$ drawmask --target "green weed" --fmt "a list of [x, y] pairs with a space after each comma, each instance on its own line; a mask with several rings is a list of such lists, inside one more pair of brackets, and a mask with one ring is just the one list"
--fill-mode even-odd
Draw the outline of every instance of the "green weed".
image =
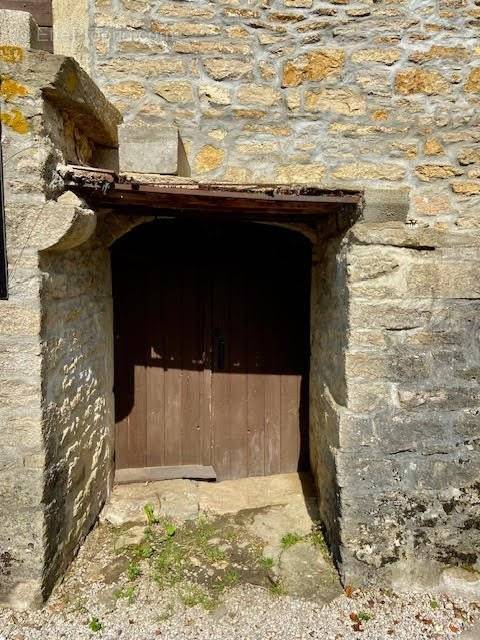
[[210, 562], [218, 562], [226, 559], [226, 554], [223, 550], [216, 546], [207, 545], [204, 550], [205, 555]]
[[278, 582], [273, 582], [270, 587], [270, 591], [272, 595], [277, 596], [281, 596], [286, 594], [285, 589], [283, 585], [280, 581], [276, 581]]
[[135, 587], [131, 585], [131, 586], [124, 587], [117, 590], [114, 593], [115, 598], [120, 599], [127, 599], [130, 604], [134, 601], [136, 593]]
[[366, 622], [372, 619], [373, 615], [369, 613], [364, 611], [360, 611], [357, 615], [359, 619]]
[[138, 563], [134, 561], [131, 561], [128, 566], [127, 569], [127, 575], [128, 579], [132, 581], [136, 579], [141, 575], [141, 571], [140, 567]]
[[319, 529], [315, 529], [309, 536], [313, 544], [322, 554], [325, 557], [329, 556], [329, 550], [324, 537], [322, 533]]
[[274, 561], [273, 558], [269, 557], [262, 556], [260, 559], [260, 565], [266, 570], [272, 569], [274, 565]]
[[187, 551], [175, 543], [173, 538], [168, 538], [155, 560], [155, 571], [154, 578], [160, 587], [171, 586], [181, 581], [183, 574], [183, 566]]
[[226, 586], [233, 586], [238, 583], [239, 579], [239, 575], [238, 574], [235, 570], [231, 569], [227, 571], [222, 580], [223, 585]]
[[155, 516], [154, 509], [153, 505], [147, 503], [143, 508], [147, 521], [148, 526], [158, 523], [158, 518]]
[[283, 549], [287, 549], [293, 546], [302, 540], [302, 536], [296, 533], [290, 532], [284, 535], [281, 539], [281, 544]]
[[102, 623], [100, 621], [97, 617], [94, 616], [89, 620], [88, 625], [91, 631], [96, 632], [100, 631], [103, 627]]
[[152, 545], [148, 543], [141, 543], [141, 544], [137, 546], [134, 552], [135, 557], [143, 559], [147, 559], [151, 557], [154, 553], [154, 549]]
[[215, 599], [210, 596], [207, 591], [196, 585], [188, 585], [183, 588], [180, 593], [180, 597], [184, 605], [188, 607], [193, 607], [199, 605], [208, 610], [212, 610], [216, 605]]

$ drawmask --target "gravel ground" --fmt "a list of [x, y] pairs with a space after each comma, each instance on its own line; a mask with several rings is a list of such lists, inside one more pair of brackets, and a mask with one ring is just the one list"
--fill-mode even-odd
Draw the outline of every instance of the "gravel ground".
[[[252, 526], [258, 519], [268, 528], [276, 527], [281, 537], [285, 523], [277, 506], [266, 510], [259, 510], [174, 525], [157, 519], [153, 524], [115, 526], [103, 523], [92, 531], [62, 582], [54, 591], [47, 605], [39, 611], [17, 612], [0, 608], [0, 640], [81, 640], [88, 639], [153, 640], [160, 638], [171, 640], [357, 640], [361, 638], [367, 640], [437, 640], [460, 637], [463, 631], [480, 620], [480, 603], [424, 593], [398, 594], [383, 591], [342, 589], [338, 587], [330, 598], [325, 598], [330, 586], [321, 578], [308, 592], [308, 600], [301, 591], [290, 590], [289, 582], [282, 577], [280, 558], [265, 563], [267, 547], [263, 547]], [[313, 559], [320, 553], [316, 545], [304, 546], [311, 536], [308, 532], [282, 551], [280, 557], [298, 549], [309, 550], [311, 561], [298, 565], [298, 573], [305, 576], [312, 572]]]
[[[267, 589], [244, 584], [229, 590], [219, 607], [209, 612], [198, 606], [188, 608], [181, 604], [167, 591], [160, 592], [155, 585], [144, 585], [133, 602], [124, 599], [118, 600], [113, 609], [99, 604], [98, 594], [92, 592], [85, 606], [78, 610], [55, 599], [42, 611], [23, 613], [5, 611], [0, 614], [0, 633], [7, 640], [58, 640], [62, 638], [80, 640], [94, 638], [133, 640], [173, 639], [238, 640], [285, 640], [318, 638], [324, 640], [384, 640], [390, 638], [401, 640], [443, 639], [456, 637], [474, 621], [480, 617], [480, 607], [474, 604], [426, 594], [399, 595], [364, 591], [342, 596], [325, 606], [297, 598], [271, 595]], [[94, 633], [87, 624], [95, 618], [103, 628]]]

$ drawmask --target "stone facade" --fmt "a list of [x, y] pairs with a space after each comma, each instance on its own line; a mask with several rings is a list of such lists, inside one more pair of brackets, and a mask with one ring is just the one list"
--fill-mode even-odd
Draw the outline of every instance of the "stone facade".
[[[314, 270], [312, 352], [312, 463], [318, 478], [323, 516], [346, 580], [394, 579], [396, 561], [408, 559], [474, 564], [480, 544], [478, 500], [479, 463], [478, 390], [478, 236], [480, 196], [480, 82], [479, 11], [471, 0], [371, 2], [303, 0], [188, 2], [161, 0], [98, 0], [91, 3], [88, 34], [89, 71], [128, 121], [176, 124], [185, 141], [193, 174], [207, 181], [308, 183], [332, 188], [353, 187], [373, 194], [362, 225], [318, 248], [319, 261]], [[374, 220], [385, 220], [387, 209], [397, 221], [379, 227]]]
[[[182, 136], [193, 175], [205, 181], [306, 184], [365, 191], [366, 204], [361, 221], [348, 228], [331, 219], [318, 227], [312, 283], [311, 450], [322, 515], [333, 550], [346, 583], [395, 582], [401, 572], [447, 564], [476, 565], [480, 547], [479, 354], [480, 59], [478, 6], [469, 0], [402, 0], [382, 2], [299, 0], [253, 1], [98, 0], [78, 4], [79, 18], [71, 21], [65, 0], [54, 0], [57, 51], [75, 54], [128, 123], [176, 124]], [[0, 534], [1, 600], [26, 606], [45, 597], [91, 527], [108, 492], [112, 468], [111, 303], [108, 245], [134, 222], [88, 209], [63, 187], [57, 163], [92, 164], [114, 163], [118, 114], [71, 60], [2, 46], [2, 86], [10, 299], [0, 302], [0, 497], [6, 524]]]
[[[479, 193], [477, 160], [463, 160], [479, 140], [480, 60], [478, 8], [473, 0], [406, 0], [371, 2], [307, 0], [192, 1], [170, 0], [92, 0], [88, 17], [74, 23], [75, 35], [83, 44], [76, 54], [128, 122], [133, 119], [150, 123], [176, 123], [186, 143], [192, 170], [204, 178], [240, 182], [305, 182], [337, 187], [381, 183], [386, 186], [407, 185], [411, 188], [411, 218], [430, 224], [437, 221], [472, 225], [467, 198]], [[57, 30], [63, 34], [69, 23], [61, 20], [65, 0], [55, 0]], [[72, 53], [58, 40], [58, 53]], [[426, 204], [434, 194], [435, 206]]]

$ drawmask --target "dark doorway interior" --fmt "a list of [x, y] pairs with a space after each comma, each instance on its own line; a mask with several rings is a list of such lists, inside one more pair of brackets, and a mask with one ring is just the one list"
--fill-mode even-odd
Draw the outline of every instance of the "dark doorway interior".
[[143, 224], [116, 242], [112, 250], [115, 352], [116, 468], [170, 467], [190, 465], [213, 466], [218, 479], [275, 474], [308, 469], [308, 409], [309, 317], [311, 250], [309, 241], [300, 234], [283, 228], [250, 223], [209, 224], [168, 220]]

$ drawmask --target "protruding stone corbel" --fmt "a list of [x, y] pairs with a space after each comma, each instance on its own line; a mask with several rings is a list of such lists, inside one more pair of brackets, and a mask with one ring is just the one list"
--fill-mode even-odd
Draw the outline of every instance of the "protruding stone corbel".
[[71, 191], [66, 191], [57, 200], [48, 202], [43, 209], [35, 231], [37, 250], [64, 251], [77, 247], [87, 241], [93, 234], [96, 228], [97, 218], [95, 212], [88, 208], [83, 201]]

